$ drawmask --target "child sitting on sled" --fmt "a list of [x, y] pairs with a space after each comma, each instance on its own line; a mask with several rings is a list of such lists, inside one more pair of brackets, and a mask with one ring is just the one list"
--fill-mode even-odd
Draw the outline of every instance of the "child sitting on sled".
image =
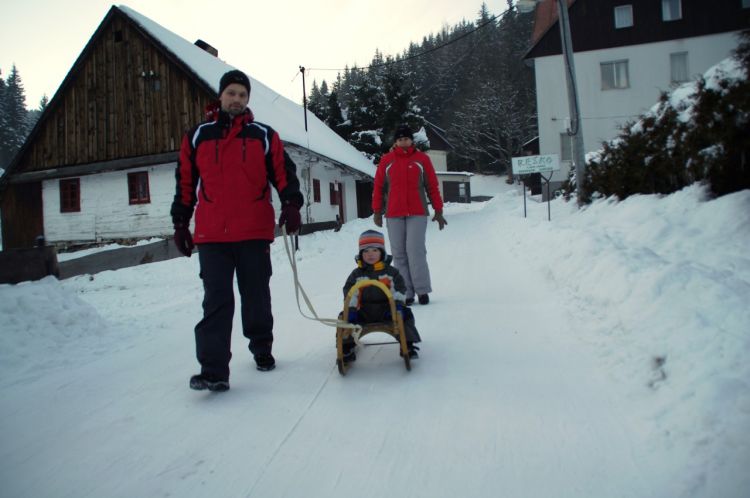
[[[348, 277], [343, 288], [345, 299], [352, 286], [364, 279], [378, 280], [390, 289], [396, 305], [397, 312], [402, 314], [409, 358], [413, 359], [418, 358], [417, 348], [414, 344], [421, 341], [411, 309], [405, 305], [405, 297], [406, 287], [403, 277], [395, 267], [391, 266], [391, 256], [386, 254], [384, 237], [382, 233], [373, 230], [369, 230], [362, 233], [359, 239], [359, 251], [355, 259], [357, 266]], [[362, 287], [352, 298], [348, 308], [348, 322], [362, 324], [392, 321], [389, 301], [386, 295], [376, 286]], [[354, 339], [350, 336], [345, 339], [343, 346], [344, 362], [350, 362], [356, 360]]]

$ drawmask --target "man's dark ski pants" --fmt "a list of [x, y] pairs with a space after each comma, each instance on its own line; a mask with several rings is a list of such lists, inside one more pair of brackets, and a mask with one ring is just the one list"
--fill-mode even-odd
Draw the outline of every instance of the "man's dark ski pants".
[[273, 321], [269, 283], [272, 272], [269, 241], [251, 240], [238, 242], [199, 244], [200, 275], [204, 285], [203, 318], [195, 327], [196, 351], [202, 375], [226, 381], [229, 377], [229, 364], [231, 357], [231, 335], [234, 312], [233, 278], [236, 271], [238, 288], [241, 298], [241, 311], [243, 334], [250, 340], [249, 349], [253, 355], [271, 353]]

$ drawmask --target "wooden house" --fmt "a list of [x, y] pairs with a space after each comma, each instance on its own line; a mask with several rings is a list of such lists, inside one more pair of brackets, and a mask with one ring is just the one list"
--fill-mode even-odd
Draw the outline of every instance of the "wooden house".
[[[204, 119], [204, 106], [217, 98], [219, 77], [233, 67], [217, 58], [217, 51], [201, 40], [193, 44], [127, 7], [112, 7], [90, 39], [20, 150], [0, 179], [0, 211], [2, 215], [2, 237], [4, 249], [30, 247], [41, 234], [50, 243], [61, 246], [116, 240], [169, 236], [172, 232], [169, 210], [175, 191], [174, 173], [183, 132]], [[303, 223], [342, 223], [359, 216], [368, 216], [374, 167], [366, 158], [309, 112], [306, 131], [302, 107], [279, 95], [250, 76], [252, 87], [249, 105], [257, 120], [275, 128], [297, 166], [307, 204], [303, 209]]]

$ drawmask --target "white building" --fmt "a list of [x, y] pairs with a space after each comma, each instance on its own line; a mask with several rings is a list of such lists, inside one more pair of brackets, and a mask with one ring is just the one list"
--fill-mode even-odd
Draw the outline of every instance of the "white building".
[[[737, 33], [750, 25], [750, 0], [569, 0], [569, 14], [583, 133], [584, 150], [588, 152], [598, 150], [602, 143], [617, 136], [621, 127], [649, 109], [658, 101], [660, 94], [674, 86], [697, 78], [710, 67], [728, 56], [738, 44]], [[545, 0], [538, 5], [536, 13], [533, 45], [526, 57], [534, 62], [536, 84], [540, 154], [561, 154], [562, 169], [553, 176], [552, 182], [558, 184], [566, 179], [571, 163], [571, 141], [567, 132], [570, 122], [564, 64], [561, 52], [560, 30], [557, 20], [557, 0]]]

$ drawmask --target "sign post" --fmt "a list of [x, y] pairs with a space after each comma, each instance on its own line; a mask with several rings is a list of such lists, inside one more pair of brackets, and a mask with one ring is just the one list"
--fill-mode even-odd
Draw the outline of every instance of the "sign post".
[[[545, 181], [547, 187], [548, 207], [548, 220], [551, 220], [550, 195], [550, 190], [549, 183], [552, 177], [552, 173], [560, 169], [559, 158], [558, 154], [548, 154], [546, 155], [527, 156], [515, 157], [512, 158], [512, 170], [514, 175], [526, 175], [536, 173], [540, 173], [541, 178]], [[523, 187], [524, 195], [524, 217], [526, 217], [526, 189], [524, 183]], [[549, 177], [545, 177], [542, 173], [550, 173]]]

